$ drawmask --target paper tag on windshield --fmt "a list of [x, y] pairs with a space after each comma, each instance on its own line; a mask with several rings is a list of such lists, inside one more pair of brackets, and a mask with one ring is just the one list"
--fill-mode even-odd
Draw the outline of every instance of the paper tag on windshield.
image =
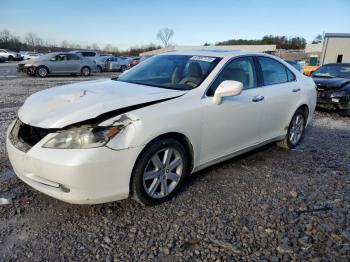
[[194, 56], [189, 59], [191, 60], [200, 61], [209, 62], [211, 63], [212, 62], [216, 59], [212, 57], [200, 56]]

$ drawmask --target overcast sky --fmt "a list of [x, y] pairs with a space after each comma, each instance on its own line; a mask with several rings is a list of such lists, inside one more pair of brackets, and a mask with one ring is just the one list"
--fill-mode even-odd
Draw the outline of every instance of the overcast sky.
[[133, 46], [159, 42], [156, 37], [158, 30], [164, 27], [168, 27], [174, 30], [173, 43], [181, 45], [201, 45], [206, 42], [213, 43], [230, 39], [257, 39], [269, 34], [276, 35], [301, 36], [310, 41], [318, 34], [323, 32], [342, 33], [350, 33], [350, 0], [214, 0], [133, 0], [129, 1], [107, 0], [94, 1], [90, 0], [30, 0], [26, 1], [12, 0], [1, 0], [0, 30], [8, 29], [12, 34], [23, 37], [29, 32], [33, 32], [42, 38], [59, 44], [64, 40], [82, 45], [97, 43], [101, 48], [109, 43], [121, 49], [125, 49]]

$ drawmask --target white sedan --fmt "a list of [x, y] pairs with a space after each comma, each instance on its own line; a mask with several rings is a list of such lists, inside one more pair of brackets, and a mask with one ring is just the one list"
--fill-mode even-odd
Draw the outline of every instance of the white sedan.
[[30, 96], [18, 112], [18, 118], [9, 126], [7, 134], [7, 150], [15, 172], [22, 181], [45, 194], [70, 203], [93, 204], [119, 200], [131, 197], [144, 205], [158, 204], [170, 199], [178, 190], [186, 175], [268, 143], [276, 142], [286, 148], [294, 148], [302, 139], [305, 128], [311, 119], [316, 105], [316, 92], [314, 82], [277, 57], [259, 53], [212, 51], [173, 52], [155, 56], [136, 66], [115, 79], [83, 82], [44, 90]]

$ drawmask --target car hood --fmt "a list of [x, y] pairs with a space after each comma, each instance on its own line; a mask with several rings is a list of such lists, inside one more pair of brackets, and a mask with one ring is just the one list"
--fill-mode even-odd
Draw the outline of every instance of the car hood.
[[115, 113], [118, 109], [129, 108], [130, 110], [155, 103], [167, 99], [174, 98], [187, 92], [186, 91], [172, 90], [111, 80], [96, 80], [56, 87], [41, 91], [30, 96], [25, 102], [18, 112], [18, 116], [21, 121], [29, 125], [44, 128], [61, 128], [84, 121], [96, 118], [114, 111]]
[[316, 83], [317, 89], [330, 90], [334, 90], [342, 88], [345, 85], [349, 83], [350, 83], [350, 79], [340, 78], [329, 78], [313, 77], [314, 82]]

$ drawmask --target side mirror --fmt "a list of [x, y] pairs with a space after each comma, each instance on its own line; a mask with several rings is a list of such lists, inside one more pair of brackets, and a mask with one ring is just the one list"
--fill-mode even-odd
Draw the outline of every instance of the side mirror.
[[237, 96], [238, 95], [242, 92], [243, 88], [243, 84], [241, 82], [237, 81], [230, 80], [226, 80], [220, 83], [220, 84], [216, 90], [213, 97], [214, 101], [217, 105], [221, 104], [222, 102], [223, 97], [233, 96]]

